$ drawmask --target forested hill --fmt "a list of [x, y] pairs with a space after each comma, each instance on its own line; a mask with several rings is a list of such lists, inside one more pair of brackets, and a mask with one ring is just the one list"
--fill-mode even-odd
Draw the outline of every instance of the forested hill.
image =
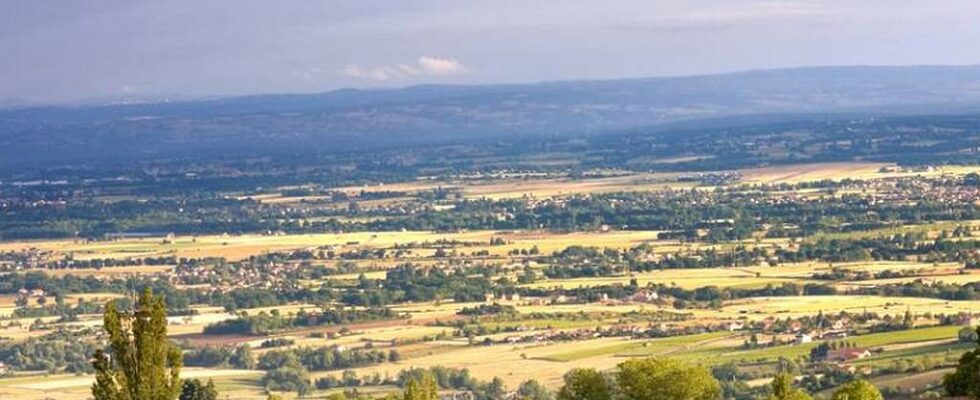
[[571, 81], [513, 85], [445, 86], [429, 85], [390, 90], [345, 90], [309, 95], [263, 95], [203, 101], [74, 107], [43, 107], [0, 111], [0, 159], [4, 165], [29, 165], [99, 160], [132, 159], [187, 155], [257, 155], [277, 151], [330, 151], [369, 146], [489, 139], [535, 135], [594, 134], [682, 121], [764, 114], [861, 113], [912, 114], [977, 111], [980, 107], [980, 66], [961, 67], [824, 67], [757, 71], [719, 75], [598, 81]]

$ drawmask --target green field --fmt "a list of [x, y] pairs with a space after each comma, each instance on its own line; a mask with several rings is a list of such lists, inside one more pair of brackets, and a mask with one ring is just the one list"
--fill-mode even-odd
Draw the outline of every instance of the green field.
[[629, 342], [607, 346], [588, 348], [539, 357], [541, 359], [564, 362], [606, 355], [629, 356], [644, 356], [674, 353], [678, 350], [697, 345], [702, 342], [723, 338], [731, 334], [724, 332], [715, 332], [711, 333], [681, 336], [637, 342]]

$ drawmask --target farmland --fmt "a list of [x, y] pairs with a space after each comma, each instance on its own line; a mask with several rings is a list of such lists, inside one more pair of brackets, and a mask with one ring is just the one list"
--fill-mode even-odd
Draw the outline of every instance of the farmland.
[[[403, 165], [391, 167], [368, 153], [362, 166], [313, 164], [280, 168], [220, 167], [198, 172], [174, 171], [166, 178], [97, 179], [70, 175], [57, 184], [0, 181], [0, 271], [0, 394], [2, 398], [67, 400], [85, 398], [93, 379], [89, 356], [105, 346], [101, 317], [108, 302], [129, 308], [135, 295], [148, 288], [166, 297], [168, 335], [184, 356], [184, 377], [212, 380], [224, 398], [264, 399], [269, 395], [320, 397], [353, 391], [373, 397], [400, 391], [410, 370], [421, 368], [469, 377], [451, 390], [478, 392], [494, 386], [511, 391], [532, 380], [555, 392], [568, 372], [581, 367], [609, 371], [624, 361], [651, 357], [670, 358], [738, 377], [747, 384], [725, 386], [726, 398], [760, 398], [776, 372], [792, 369], [808, 391], [824, 395], [846, 380], [864, 378], [905, 393], [938, 392], [941, 379], [972, 346], [968, 334], [980, 317], [980, 188], [976, 163], [911, 163], [883, 156], [836, 159], [825, 149], [842, 144], [840, 140], [803, 144], [797, 132], [754, 137], [757, 147], [738, 160], [723, 157], [734, 142], [692, 154], [640, 155], [618, 137], [586, 149], [571, 143], [556, 143], [551, 150], [522, 152], [493, 145], [442, 148], [441, 162], [420, 161], [433, 149], [411, 148], [394, 153]], [[632, 136], [628, 142], [653, 140], [653, 148], [683, 144], [696, 136], [670, 141]], [[868, 124], [848, 128], [883, 142], [879, 125]], [[838, 348], [855, 349], [853, 358], [838, 359], [829, 354]]]

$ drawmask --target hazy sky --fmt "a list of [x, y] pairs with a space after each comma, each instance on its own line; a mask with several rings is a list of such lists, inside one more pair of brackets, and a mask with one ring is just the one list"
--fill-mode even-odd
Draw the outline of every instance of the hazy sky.
[[278, 92], [316, 92], [345, 87], [404, 86], [419, 83], [481, 83], [698, 74], [760, 68], [818, 65], [980, 64], [980, 1], [936, 0], [757, 1], [751, 0], [542, 1], [526, 0], [458, 1], [371, 0], [329, 1], [86, 0], [82, 1], [0, 0], [0, 99], [45, 102], [100, 98], [227, 95]]

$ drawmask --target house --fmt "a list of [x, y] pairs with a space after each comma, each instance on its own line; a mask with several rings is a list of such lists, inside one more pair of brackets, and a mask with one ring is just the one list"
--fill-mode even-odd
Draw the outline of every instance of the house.
[[551, 302], [553, 304], [559, 304], [566, 303], [570, 301], [570, 297], [565, 295], [556, 295], [558, 296], [553, 296]]
[[659, 299], [659, 295], [657, 292], [644, 290], [636, 293], [629, 297], [629, 301], [634, 302], [650, 302], [655, 301]]
[[745, 328], [745, 325], [743, 321], [734, 321], [729, 323], [727, 327], [729, 331], [734, 331], [741, 330]]
[[825, 360], [833, 362], [842, 362], [869, 357], [873, 354], [868, 349], [862, 348], [843, 348], [839, 349], [828, 350]]
[[795, 336], [795, 344], [799, 345], [813, 342], [813, 337], [809, 334], [804, 333], [800, 333]]
[[475, 395], [470, 391], [440, 391], [438, 394], [440, 400], [475, 400]]
[[872, 367], [867, 365], [859, 367], [852, 365], [840, 364], [837, 366], [838, 370], [851, 374], [858, 374], [867, 376], [871, 375], [873, 371]]
[[825, 339], [840, 339], [847, 338], [848, 334], [846, 330], [840, 329], [836, 329], [832, 330], [828, 330], [823, 333], [822, 338]]

